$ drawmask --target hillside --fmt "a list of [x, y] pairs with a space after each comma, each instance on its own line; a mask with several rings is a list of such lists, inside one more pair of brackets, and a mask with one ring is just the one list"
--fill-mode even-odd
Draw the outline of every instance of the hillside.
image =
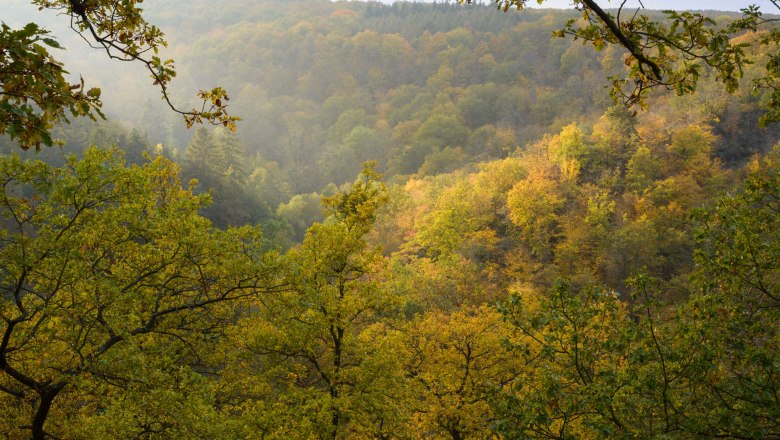
[[[629, 68], [623, 49], [611, 44], [599, 51], [581, 41], [551, 36], [580, 13], [562, 10], [497, 11], [492, 4], [337, 2], [325, 0], [173, 0], [146, 4], [145, 17], [165, 31], [179, 71], [171, 95], [186, 107], [193, 90], [220, 85], [230, 90], [230, 110], [242, 117], [237, 129], [199, 125], [189, 130], [160, 100], [146, 73], [117, 68], [64, 36], [69, 68], [104, 88], [106, 120], [73, 119], [52, 129], [62, 144], [22, 152], [10, 129], [0, 139], [0, 382], [0, 438], [466, 439], [780, 438], [780, 204], [780, 127], [758, 128], [758, 117], [774, 104], [770, 92], [750, 88], [776, 46], [754, 44], [772, 34], [772, 24], [730, 36], [756, 63], [745, 64], [741, 86], [731, 95], [707, 66], [692, 94], [653, 89], [645, 109], [616, 103], [609, 97], [610, 77]], [[715, 12], [702, 19], [715, 29], [739, 19], [736, 13]], [[0, 73], [3, 85], [20, 76], [34, 86], [43, 75]], [[25, 107], [6, 103], [0, 110], [19, 115]], [[41, 22], [57, 27], [56, 15]]]

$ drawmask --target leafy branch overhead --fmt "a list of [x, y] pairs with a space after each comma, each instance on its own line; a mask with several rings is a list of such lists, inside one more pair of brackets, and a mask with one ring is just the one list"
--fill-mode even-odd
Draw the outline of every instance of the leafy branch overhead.
[[[50, 131], [54, 124], [60, 121], [68, 122], [68, 114], [75, 116], [103, 117], [101, 111], [100, 90], [96, 88], [85, 90], [83, 82], [74, 84], [66, 80], [63, 65], [48, 52], [47, 48], [61, 49], [56, 40], [50, 37], [48, 32], [31, 22], [21, 30], [14, 30], [3, 23], [0, 32], [0, 133], [8, 133], [24, 149], [53, 144]], [[144, 64], [149, 72], [155, 86], [159, 87], [163, 98], [170, 108], [183, 116], [187, 126], [206, 122], [235, 130], [236, 116], [231, 116], [227, 110], [228, 94], [222, 87], [199, 91], [197, 95], [202, 102], [199, 108], [184, 110], [174, 105], [168, 88], [176, 73], [173, 60], [160, 58], [158, 54], [161, 47], [167, 46], [163, 32], [146, 21], [142, 15], [141, 0], [120, 1], [106, 0], [31, 0], [40, 10], [49, 9], [70, 17], [70, 25], [91, 47], [103, 50], [110, 59]]]
[[0, 29], [0, 133], [7, 133], [12, 139], [17, 140], [22, 149], [27, 149], [33, 146], [52, 145], [50, 129], [55, 122], [62, 120], [67, 121], [68, 112], [73, 116], [87, 116], [95, 120], [95, 115], [102, 116], [100, 94], [100, 90], [95, 88], [86, 90], [83, 82], [72, 84], [65, 79], [66, 72], [61, 64], [50, 55], [47, 48], [60, 49], [58, 42], [48, 36], [48, 32], [31, 23], [19, 30], [14, 30], [3, 23]]
[[176, 75], [173, 59], [163, 60], [157, 56], [160, 48], [168, 46], [164, 34], [159, 28], [146, 22], [142, 15], [143, 10], [138, 6], [143, 0], [118, 1], [110, 0], [33, 0], [39, 7], [58, 10], [71, 17], [71, 28], [80, 34], [94, 47], [105, 50], [110, 59], [140, 62], [144, 64], [150, 73], [155, 85], [160, 87], [163, 98], [173, 110], [183, 115], [188, 126], [205, 121], [235, 129], [235, 123], [239, 118], [228, 115], [225, 103], [229, 100], [226, 92], [218, 87], [209, 91], [205, 90], [198, 91], [198, 96], [203, 102], [201, 108], [187, 111], [178, 109], [171, 101], [168, 88], [170, 82]]
[[[754, 32], [777, 19], [765, 17], [756, 5], [742, 10], [742, 17], [724, 25], [700, 13], [663, 10], [663, 20], [651, 18], [634, 10], [625, 9], [626, 1], [622, 1], [617, 9], [605, 10], [593, 0], [574, 0], [574, 7], [582, 13], [582, 20], [573, 19], [553, 35], [560, 37], [570, 36], [591, 43], [598, 51], [609, 45], [621, 45], [628, 53], [625, 59], [626, 72], [611, 78], [613, 99], [630, 106], [646, 107], [646, 91], [656, 88], [672, 89], [679, 95], [694, 93], [705, 66], [712, 69], [717, 80], [722, 82], [727, 92], [735, 92], [743, 75], [743, 66], [753, 63], [745, 51], [749, 43], [735, 42], [732, 38], [746, 32]], [[764, 76], [754, 81], [754, 91], [769, 90], [770, 98], [766, 111], [760, 120], [761, 125], [780, 120], [780, 73], [776, 56], [770, 56]], [[494, 0], [500, 10], [525, 9], [528, 0]], [[764, 45], [775, 44], [780, 38], [778, 31], [773, 30], [759, 42]], [[772, 4], [780, 10], [780, 5], [773, 0]], [[536, 0], [541, 5], [545, 0]], [[472, 0], [461, 0], [468, 4]]]

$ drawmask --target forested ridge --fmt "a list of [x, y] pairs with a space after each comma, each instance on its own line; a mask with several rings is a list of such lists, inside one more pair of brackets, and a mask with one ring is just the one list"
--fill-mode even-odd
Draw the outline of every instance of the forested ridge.
[[[501, 13], [492, 5], [353, 2], [231, 0], [229, 8], [201, 1], [150, 3], [145, 16], [166, 32], [181, 84], [219, 84], [204, 101], [228, 108], [242, 119], [186, 129], [179, 115], [143, 90], [149, 78], [80, 71], [119, 93], [103, 106], [107, 120], [76, 118], [52, 128], [55, 146], [21, 152], [18, 133], [0, 137], [1, 226], [0, 233], [0, 435], [9, 438], [750, 438], [780, 438], [780, 274], [780, 153], [777, 126], [759, 127], [759, 117], [772, 107], [772, 95], [750, 90], [775, 47], [758, 44], [771, 28], [733, 35], [752, 59], [736, 92], [728, 94], [714, 69], [704, 67], [694, 93], [653, 92], [644, 110], [613, 103], [609, 79], [630, 67], [620, 46], [597, 50], [581, 41], [550, 36], [580, 15], [577, 11], [529, 10]], [[739, 13], [707, 12], [717, 27], [740, 19]], [[182, 108], [192, 107], [179, 84], [169, 98]]]

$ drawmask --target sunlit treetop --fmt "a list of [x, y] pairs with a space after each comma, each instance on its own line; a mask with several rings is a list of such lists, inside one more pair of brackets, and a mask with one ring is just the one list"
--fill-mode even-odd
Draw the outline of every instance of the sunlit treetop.
[[[609, 45], [621, 45], [628, 53], [624, 61], [627, 67], [625, 73], [611, 78], [613, 99], [644, 108], [647, 91], [656, 88], [672, 89], [679, 95], [694, 93], [705, 65], [712, 69], [717, 80], [721, 82], [729, 93], [736, 91], [743, 74], [743, 66], [752, 63], [745, 50], [750, 44], [734, 42], [732, 38], [744, 32], [760, 30], [778, 19], [766, 17], [755, 5], [742, 10], [742, 17], [724, 25], [700, 13], [669, 10], [661, 12], [665, 17], [661, 20], [651, 18], [636, 9], [624, 8], [626, 2], [616, 2], [617, 9], [604, 10], [595, 0], [573, 0], [573, 6], [582, 13], [582, 20], [571, 20], [553, 35], [561, 37], [568, 36], [592, 43], [598, 51]], [[767, 63], [765, 75], [754, 80], [753, 89], [755, 93], [767, 91], [769, 95], [766, 112], [760, 119], [761, 125], [780, 120], [780, 54], [772, 50]], [[523, 9], [529, 4], [529, 0], [493, 0], [500, 10]], [[772, 45], [780, 41], [780, 31], [771, 28], [759, 41], [762, 45]], [[770, 0], [775, 7], [780, 11], [780, 1]], [[536, 0], [535, 3], [543, 4], [546, 0]], [[463, 4], [473, 0], [461, 0]]]
[[[87, 89], [82, 81], [73, 84], [64, 77], [68, 72], [49, 50], [61, 48], [57, 41], [35, 23], [29, 23], [22, 29], [12, 29], [3, 23], [0, 29], [0, 133], [8, 134], [23, 149], [53, 144], [50, 130], [56, 122], [65, 121], [71, 116], [103, 117], [101, 110], [100, 90], [96, 88]], [[143, 0], [30, 0], [41, 10], [51, 10], [70, 18], [70, 27], [92, 47], [104, 51], [110, 59], [145, 64], [155, 86], [159, 87], [163, 98], [172, 110], [182, 115], [187, 126], [205, 122], [234, 129], [238, 118], [229, 114], [226, 107], [229, 99], [225, 90], [219, 87], [199, 91], [197, 95], [202, 102], [201, 107], [183, 111], [172, 102], [169, 91], [170, 82], [176, 75], [173, 60], [159, 58], [159, 48], [167, 46], [163, 31], [145, 21], [140, 5]]]

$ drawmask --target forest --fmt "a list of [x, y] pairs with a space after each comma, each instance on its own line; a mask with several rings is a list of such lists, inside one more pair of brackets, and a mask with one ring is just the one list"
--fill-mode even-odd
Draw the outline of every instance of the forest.
[[[15, 10], [0, 12], [0, 380], [0, 437], [12, 439], [449, 439], [780, 438], [780, 125], [780, 27], [756, 9], [698, 12], [600, 9], [590, 0], [576, 0], [579, 10], [523, 9], [525, 1], [393, 3], [311, 0], [229, 0], [221, 8], [208, 1], [13, 0], [43, 9], [34, 16]], [[66, 32], [69, 24], [103, 51]]]

